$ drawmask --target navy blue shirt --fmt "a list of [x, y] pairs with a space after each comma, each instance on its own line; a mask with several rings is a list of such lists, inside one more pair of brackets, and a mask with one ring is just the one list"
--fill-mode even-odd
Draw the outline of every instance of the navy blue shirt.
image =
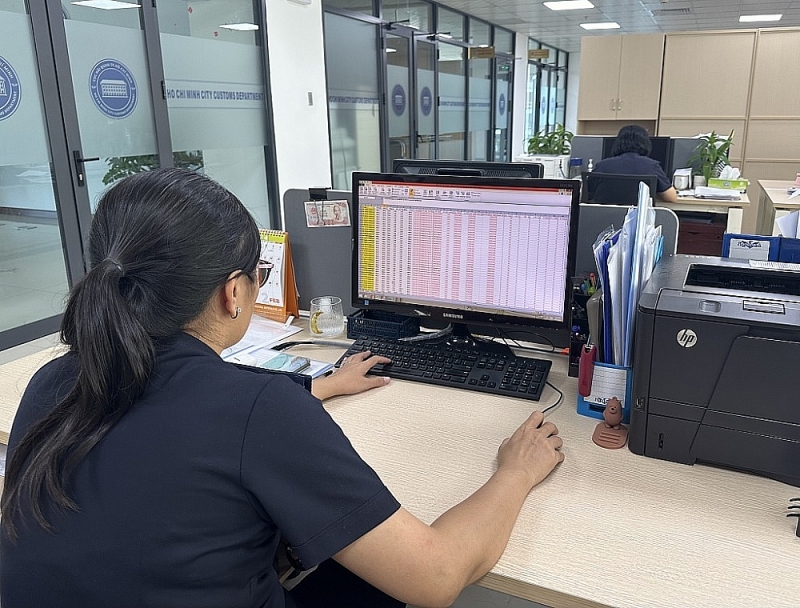
[[594, 169], [594, 172], [614, 174], [643, 175], [655, 175], [657, 179], [657, 192], [663, 192], [669, 189], [672, 185], [661, 165], [657, 160], [639, 154], [635, 152], [628, 152], [617, 156], [604, 159], [598, 162]]
[[[400, 506], [375, 473], [360, 457], [317, 398], [285, 376], [250, 372], [227, 363], [202, 342], [182, 333], [173, 344], [159, 352], [147, 391], [79, 465], [68, 489], [80, 510], [68, 513], [45, 504], [45, 514], [57, 532], [48, 534], [29, 516], [17, 525], [21, 538], [14, 544], [1, 534], [0, 585], [2, 605], [14, 608], [51, 606], [98, 607], [284, 607], [284, 596], [272, 564], [281, 535], [307, 568], [327, 559], [388, 518]], [[34, 376], [23, 397], [10, 435], [9, 456], [25, 431], [74, 386], [78, 359], [71, 353], [48, 364]]]

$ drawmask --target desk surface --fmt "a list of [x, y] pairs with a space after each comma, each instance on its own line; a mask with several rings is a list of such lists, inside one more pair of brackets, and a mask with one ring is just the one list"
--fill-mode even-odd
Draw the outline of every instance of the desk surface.
[[[597, 421], [576, 414], [576, 380], [566, 376], [566, 357], [556, 357], [550, 380], [564, 392], [562, 404], [547, 416], [558, 426], [565, 443], [565, 461], [528, 497], [503, 558], [478, 584], [553, 607], [700, 608], [759, 606], [796, 607], [800, 596], [800, 538], [795, 536], [796, 520], [785, 517], [789, 497], [800, 495], [800, 489], [771, 480], [703, 465], [689, 466], [636, 456], [626, 448], [614, 451], [595, 447], [590, 438]], [[356, 447], [407, 509], [428, 523], [476, 490], [494, 471], [497, 446], [537, 407], [542, 408], [557, 401], [557, 393], [549, 387], [538, 406], [532, 402], [395, 380], [386, 387], [359, 395], [331, 399], [325, 406]], [[334, 360], [342, 351], [320, 347], [298, 348], [294, 350], [319, 359]]]
[[794, 209], [800, 207], [800, 196], [794, 198], [789, 200], [788, 188], [796, 186], [794, 181], [784, 180], [759, 180], [758, 183], [762, 190], [763, 195], [767, 197], [774, 207], [790, 209]]
[[677, 206], [683, 206], [682, 210], [687, 210], [696, 208], [701, 209], [705, 207], [712, 209], [716, 212], [721, 213], [731, 208], [745, 208], [749, 207], [750, 203], [747, 193], [741, 193], [741, 200], [721, 200], [679, 196], [677, 203], [666, 203], [662, 201], [658, 201], [658, 206], [667, 206], [674, 209]]
[[[597, 421], [575, 413], [576, 380], [566, 376], [566, 357], [557, 357], [549, 380], [564, 391], [563, 403], [547, 416], [558, 426], [565, 443], [566, 460], [528, 496], [503, 558], [478, 584], [557, 608], [643, 608], [796, 607], [800, 596], [800, 538], [795, 537], [796, 520], [785, 517], [789, 497], [800, 495], [799, 489], [772, 480], [702, 465], [688, 466], [636, 456], [627, 450], [603, 450], [589, 440]], [[428, 523], [476, 490], [494, 471], [497, 446], [537, 407], [542, 408], [557, 401], [557, 393], [548, 387], [540, 403], [395, 380], [387, 386], [358, 395], [330, 399], [325, 406], [362, 455], [407, 509]], [[8, 388], [20, 395], [32, 371], [56, 353], [53, 349], [0, 367], [1, 429], [7, 434], [15, 407]], [[292, 352], [333, 362], [342, 349], [313, 346], [295, 348]]]

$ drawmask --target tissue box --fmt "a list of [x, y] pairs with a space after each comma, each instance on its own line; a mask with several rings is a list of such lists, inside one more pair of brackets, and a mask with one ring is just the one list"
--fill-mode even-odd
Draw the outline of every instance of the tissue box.
[[724, 233], [723, 238], [722, 257], [737, 259], [769, 261], [778, 261], [781, 241], [781, 237], [775, 236]]
[[710, 178], [707, 185], [710, 187], [714, 187], [726, 189], [734, 189], [743, 192], [747, 190], [750, 181], [746, 179], [732, 179]]

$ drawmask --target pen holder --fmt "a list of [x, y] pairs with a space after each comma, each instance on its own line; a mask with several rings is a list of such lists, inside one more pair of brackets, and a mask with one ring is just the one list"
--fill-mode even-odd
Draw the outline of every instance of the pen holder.
[[606, 403], [609, 398], [616, 397], [621, 402], [623, 416], [622, 421], [625, 425], [630, 421], [630, 400], [632, 393], [632, 368], [603, 363], [595, 362], [591, 378], [591, 390], [589, 395], [585, 397], [578, 394], [577, 401], [577, 412], [582, 415], [602, 419]]

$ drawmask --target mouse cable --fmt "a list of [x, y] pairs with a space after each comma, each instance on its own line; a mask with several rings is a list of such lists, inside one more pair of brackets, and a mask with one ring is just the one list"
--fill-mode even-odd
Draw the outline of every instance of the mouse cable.
[[546, 384], [558, 392], [559, 396], [558, 400], [553, 404], [541, 410], [543, 414], [553, 409], [559, 405], [562, 401], [564, 396], [562, 391], [550, 382], [546, 380]]
[[282, 351], [299, 345], [309, 345], [326, 346], [342, 348], [346, 349], [350, 347], [350, 343], [342, 341], [324, 340], [310, 340], [308, 341], [295, 341], [283, 342], [271, 347], [274, 350]]

